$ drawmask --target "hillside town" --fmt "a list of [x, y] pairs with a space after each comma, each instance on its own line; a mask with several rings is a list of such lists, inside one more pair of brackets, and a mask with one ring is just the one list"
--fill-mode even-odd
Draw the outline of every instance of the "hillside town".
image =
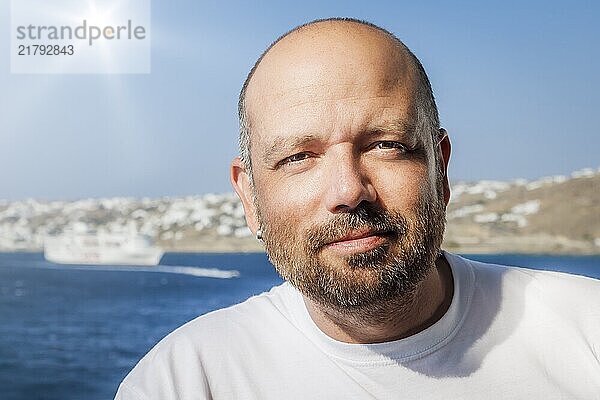
[[[521, 179], [505, 182], [500, 181], [458, 182], [452, 186], [452, 196], [447, 215], [448, 220], [445, 247], [454, 251], [481, 253], [486, 252], [600, 254], [600, 169], [587, 168], [565, 176], [551, 176], [532, 181]], [[254, 239], [246, 225], [242, 206], [234, 192], [183, 197], [82, 199], [74, 201], [45, 201], [30, 199], [19, 201], [0, 201], [0, 251], [42, 251], [46, 238], [68, 233], [122, 232], [132, 229], [151, 238], [166, 251], [226, 252], [237, 251], [262, 251], [262, 244]]]

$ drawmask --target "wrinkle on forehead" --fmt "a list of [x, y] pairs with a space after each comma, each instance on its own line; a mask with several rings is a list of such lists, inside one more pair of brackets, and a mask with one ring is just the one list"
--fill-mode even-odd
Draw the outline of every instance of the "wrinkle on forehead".
[[385, 71], [366, 71], [362, 68], [355, 71], [340, 68], [332, 73], [320, 71], [311, 73], [308, 68], [297, 65], [284, 72], [280, 71], [274, 72], [264, 79], [257, 73], [253, 78], [257, 81], [248, 88], [246, 104], [249, 113], [256, 114], [256, 109], [260, 110], [274, 103], [281, 103], [289, 107], [307, 102], [324, 102], [330, 100], [356, 100], [389, 97], [393, 95], [401, 95], [408, 100], [414, 98], [417, 82], [413, 74]]
[[[389, 99], [390, 95], [383, 95], [361, 96], [357, 94], [350, 94], [350, 95], [341, 97], [337, 96], [325, 96], [321, 98], [316, 98], [316, 97], [301, 99], [286, 98], [282, 97], [282, 101], [277, 103], [274, 109], [283, 109], [292, 110], [296, 108], [299, 108], [308, 104], [316, 104], [314, 105], [324, 104], [333, 101], [367, 101], [374, 100]], [[381, 107], [387, 109], [393, 107]]]

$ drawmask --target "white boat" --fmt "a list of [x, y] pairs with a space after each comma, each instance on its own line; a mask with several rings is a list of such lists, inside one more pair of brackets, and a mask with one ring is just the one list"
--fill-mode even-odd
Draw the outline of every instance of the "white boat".
[[49, 261], [62, 264], [112, 265], [157, 265], [164, 253], [161, 249], [153, 245], [149, 237], [135, 233], [108, 233], [104, 232], [92, 233], [79, 233], [69, 232], [60, 235], [46, 238], [44, 245], [44, 257]]

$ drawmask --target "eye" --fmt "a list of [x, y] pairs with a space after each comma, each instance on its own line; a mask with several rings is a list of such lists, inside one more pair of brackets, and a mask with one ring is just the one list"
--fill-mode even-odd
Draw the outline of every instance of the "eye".
[[374, 143], [373, 148], [381, 150], [396, 150], [401, 153], [403, 154], [410, 153], [410, 149], [408, 147], [401, 143], [396, 141], [379, 141], [379, 142]]
[[310, 157], [310, 154], [306, 152], [302, 152], [290, 156], [284, 159], [278, 164], [283, 165], [294, 163], [297, 163], [307, 159]]

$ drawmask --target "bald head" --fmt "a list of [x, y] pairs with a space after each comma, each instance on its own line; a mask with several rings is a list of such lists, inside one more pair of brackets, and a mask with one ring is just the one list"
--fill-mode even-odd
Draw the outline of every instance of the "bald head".
[[329, 19], [314, 21], [296, 28], [277, 39], [260, 57], [250, 72], [242, 88], [239, 101], [240, 135], [240, 153], [242, 161], [248, 171], [252, 173], [252, 164], [250, 155], [251, 137], [255, 136], [264, 128], [261, 113], [277, 114], [281, 108], [293, 107], [303, 101], [293, 94], [301, 90], [327, 99], [327, 93], [335, 89], [338, 96], [346, 89], [349, 97], [358, 88], [370, 88], [378, 91], [401, 91], [407, 102], [407, 113], [414, 114], [415, 119], [435, 135], [439, 127], [437, 111], [428, 79], [419, 61], [402, 42], [389, 32], [370, 23], [351, 19]]

